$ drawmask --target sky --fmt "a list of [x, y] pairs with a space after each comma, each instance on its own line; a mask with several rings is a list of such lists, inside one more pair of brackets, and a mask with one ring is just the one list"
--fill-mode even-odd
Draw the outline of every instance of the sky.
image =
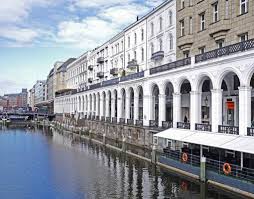
[[78, 57], [85, 52], [94, 48], [102, 44], [119, 32], [125, 27], [135, 21], [137, 16], [141, 16], [147, 13], [154, 7], [164, 1], [162, 0], [8, 0], [0, 3], [0, 95], [11, 93], [20, 92], [22, 88], [26, 88], [30, 89], [35, 84], [36, 80], [44, 80], [56, 61], [65, 61], [71, 57]]

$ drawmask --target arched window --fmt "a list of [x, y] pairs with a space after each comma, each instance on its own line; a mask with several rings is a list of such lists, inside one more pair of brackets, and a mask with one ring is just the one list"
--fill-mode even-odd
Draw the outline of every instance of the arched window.
[[169, 37], [169, 42], [170, 50], [174, 49], [173, 48], [173, 44], [174, 44], [173, 40], [173, 36], [170, 32]]
[[160, 31], [162, 31], [163, 27], [163, 18], [161, 16], [159, 19]]
[[163, 43], [162, 39], [159, 39], [159, 50], [162, 51], [163, 51]]
[[155, 35], [154, 34], [154, 25], [152, 21], [151, 26], [151, 36]]
[[151, 57], [153, 55], [154, 51], [154, 45], [155, 44], [151, 43]]
[[169, 11], [169, 26], [172, 26], [172, 19], [173, 17], [172, 14], [173, 16], [172, 12], [173, 11]]

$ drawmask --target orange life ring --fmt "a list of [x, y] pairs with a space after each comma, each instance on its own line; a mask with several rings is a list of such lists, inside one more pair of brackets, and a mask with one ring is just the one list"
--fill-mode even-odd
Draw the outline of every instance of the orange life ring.
[[224, 174], [229, 175], [231, 172], [231, 165], [229, 163], [225, 163], [223, 166], [223, 170]]
[[188, 156], [187, 153], [183, 153], [182, 157], [182, 161], [185, 162], [189, 161], [188, 160]]

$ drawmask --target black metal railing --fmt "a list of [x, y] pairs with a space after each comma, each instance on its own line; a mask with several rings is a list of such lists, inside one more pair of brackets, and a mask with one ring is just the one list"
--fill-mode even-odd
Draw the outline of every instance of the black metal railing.
[[195, 63], [197, 63], [212, 59], [213, 59], [224, 56], [248, 50], [254, 48], [254, 39], [250, 39], [252, 40], [249, 40], [234, 44], [217, 49], [201, 54], [195, 56]]
[[116, 117], [112, 117], [112, 123], [117, 124], [117, 118]]
[[202, 131], [206, 131], [211, 132], [212, 130], [212, 126], [209, 124], [202, 124], [196, 123], [195, 126], [195, 130]]
[[192, 64], [191, 63], [191, 57], [187, 58], [173, 62], [160, 66], [153, 68], [150, 69], [150, 75], [151, 75], [163, 72], [174, 69], [188, 65]]
[[220, 125], [218, 126], [219, 128], [219, 133], [231, 134], [235, 135], [239, 135], [239, 127], [233, 126], [228, 126]]
[[134, 125], [141, 127], [143, 126], [143, 120], [136, 120], [136, 124]]
[[158, 121], [156, 120], [150, 120], [149, 123], [149, 127], [158, 127]]
[[120, 82], [128, 81], [137, 79], [145, 77], [144, 76], [144, 71], [137, 73], [125, 76], [120, 78]]
[[254, 128], [247, 128], [247, 136], [254, 136]]
[[119, 124], [125, 124], [125, 118], [120, 118], [119, 120]]
[[111, 123], [111, 117], [106, 117], [106, 121], [107, 123]]
[[132, 119], [127, 119], [127, 124], [130, 125], [134, 125], [134, 120]]
[[182, 129], [190, 129], [190, 123], [181, 122], [177, 122], [177, 128]]
[[165, 129], [173, 128], [173, 122], [171, 121], [162, 121], [162, 128]]
[[101, 116], [101, 121], [105, 122], [105, 116]]

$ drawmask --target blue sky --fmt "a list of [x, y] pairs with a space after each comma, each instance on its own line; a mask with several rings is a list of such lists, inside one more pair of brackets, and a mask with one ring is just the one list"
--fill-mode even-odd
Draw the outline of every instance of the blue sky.
[[155, 6], [161, 3], [164, 0], [8, 0], [0, 5], [0, 86], [0, 95], [6, 93], [19, 92], [23, 87], [30, 89], [36, 80], [46, 79], [48, 73], [56, 61], [64, 61], [71, 57], [77, 57], [86, 51], [95, 47], [103, 43], [115, 34], [121, 31], [127, 25], [135, 21], [137, 15], [141, 16], [149, 11]]

